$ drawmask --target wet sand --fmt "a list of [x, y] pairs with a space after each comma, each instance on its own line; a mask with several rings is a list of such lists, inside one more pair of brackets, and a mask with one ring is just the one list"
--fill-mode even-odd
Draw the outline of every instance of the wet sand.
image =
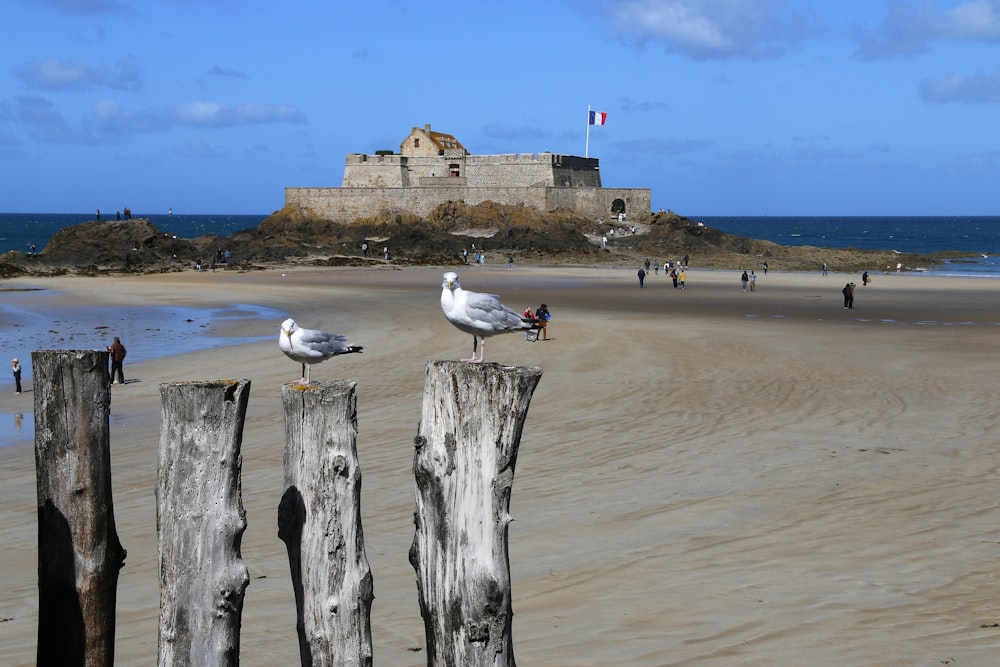
[[[518, 333], [489, 340], [486, 361], [543, 368], [521, 441], [512, 497], [510, 538], [516, 659], [527, 666], [992, 664], [1000, 646], [996, 561], [1000, 558], [1000, 480], [997, 475], [1000, 296], [996, 281], [876, 275], [872, 286], [857, 288], [854, 310], [843, 310], [840, 287], [860, 276], [777, 273], [758, 277], [756, 293], [741, 292], [738, 272], [689, 270], [687, 290], [673, 290], [664, 276], [650, 276], [641, 291], [633, 269], [460, 267], [465, 288], [498, 293], [516, 311], [545, 302], [553, 313], [549, 342], [527, 343]], [[215, 308], [239, 302], [273, 308], [308, 326], [346, 333], [366, 350], [313, 367], [312, 378], [356, 380], [363, 525], [375, 590], [372, 624], [376, 665], [415, 667], [427, 663], [413, 571], [406, 557], [413, 534], [412, 440], [417, 431], [425, 361], [468, 356], [472, 340], [446, 323], [438, 307], [442, 268], [272, 270], [261, 272], [31, 280], [73, 303], [122, 307], [137, 304]], [[276, 537], [276, 509], [282, 490], [283, 423], [280, 388], [300, 371], [276, 349], [278, 323], [252, 319], [227, 323], [224, 335], [273, 339], [149, 360], [130, 354], [124, 368], [130, 384], [113, 387], [111, 444], [116, 525], [128, 555], [119, 580], [116, 665], [155, 663], [158, 608], [154, 491], [159, 440], [160, 382], [246, 377], [253, 381], [243, 445], [243, 497], [248, 523], [241, 552], [250, 572], [242, 623], [241, 664], [265, 666], [298, 659], [293, 600], [284, 545]], [[23, 441], [0, 449], [0, 654], [8, 665], [34, 665], [37, 624], [37, 533], [33, 446]], [[32, 392], [15, 397], [10, 377], [0, 399], [0, 415], [31, 414]]]

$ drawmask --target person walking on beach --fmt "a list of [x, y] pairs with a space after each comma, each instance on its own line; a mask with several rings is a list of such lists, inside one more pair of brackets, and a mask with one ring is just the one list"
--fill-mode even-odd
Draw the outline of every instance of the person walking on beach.
[[548, 341], [547, 330], [547, 322], [551, 319], [551, 315], [545, 303], [543, 303], [535, 310], [535, 317], [538, 319], [541, 326], [540, 331], [536, 333], [536, 340], [539, 333], [542, 335], [542, 340]]
[[768, 263], [765, 261], [763, 264], [764, 275], [766, 276], [768, 271]]
[[123, 367], [123, 362], [127, 352], [126, 348], [120, 341], [119, 337], [116, 336], [111, 346], [107, 348], [110, 354], [111, 365], [110, 382], [114, 385], [116, 373], [118, 378], [118, 384], [124, 384]]
[[748, 273], [744, 270], [742, 273], [741, 277], [742, 291], [746, 293], [749, 280]]
[[866, 287], [869, 282], [869, 275], [867, 271], [865, 271], [862, 276], [863, 286], [865, 286]]
[[823, 262], [822, 269], [822, 275], [827, 277], [828, 273], [828, 266], [827, 262]]
[[674, 289], [678, 289], [678, 273], [675, 267], [671, 267], [669, 274], [672, 280]]
[[844, 309], [853, 309], [854, 291], [854, 283], [847, 283], [842, 291], [844, 296]]
[[15, 394], [22, 394], [21, 376], [22, 370], [18, 358], [13, 358], [12, 363], [12, 371], [15, 383]]
[[753, 292], [755, 291], [755, 286], [756, 278], [755, 274], [753, 270], [751, 270], [749, 278], [749, 283], [750, 291]]
[[678, 277], [680, 289], [685, 289], [686, 277], [686, 268], [682, 269]]
[[644, 282], [646, 275], [644, 268], [640, 268], [637, 273], [638, 278], [640, 286], [640, 288], [644, 288]]

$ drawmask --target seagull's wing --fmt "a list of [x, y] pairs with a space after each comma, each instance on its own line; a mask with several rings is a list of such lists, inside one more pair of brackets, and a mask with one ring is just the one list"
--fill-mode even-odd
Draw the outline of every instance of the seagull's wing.
[[502, 304], [498, 295], [464, 291], [464, 306], [461, 310], [467, 320], [468, 325], [480, 331], [482, 335], [488, 335], [523, 329], [527, 327], [520, 314]]
[[297, 353], [307, 362], [312, 361], [313, 363], [324, 360], [336, 355], [351, 352], [351, 348], [345, 335], [310, 329], [301, 329], [293, 335], [293, 345]]

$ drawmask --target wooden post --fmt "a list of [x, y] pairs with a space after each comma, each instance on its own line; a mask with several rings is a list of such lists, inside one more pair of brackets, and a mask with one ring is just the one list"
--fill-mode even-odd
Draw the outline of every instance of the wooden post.
[[511, 590], [508, 551], [509, 503], [520, 436], [533, 392], [541, 376], [541, 369], [433, 360], [427, 364], [420, 427], [415, 441], [414, 472], [416, 484], [415, 537], [408, 556], [417, 574], [420, 609], [425, 626], [428, 665], [462, 667], [513, 666]]
[[126, 556], [116, 531], [112, 500], [109, 427], [110, 395], [107, 351], [41, 351], [32, 352], [34, 391], [36, 479], [38, 510], [38, 562], [39, 612], [37, 666], [79, 665], [88, 667], [111, 666], [114, 662], [115, 610], [118, 575]]
[[370, 667], [373, 661], [370, 614], [373, 592], [373, 582], [364, 547], [360, 508], [361, 476], [356, 447], [357, 428], [355, 382], [337, 381], [305, 385], [289, 384], [282, 387], [286, 440], [284, 458], [285, 489], [278, 510], [278, 537], [286, 543], [296, 603], [296, 627], [299, 639], [301, 665], [306, 666]]
[[162, 417], [157, 492], [157, 515], [160, 579], [160, 604], [158, 666], [235, 666], [239, 665], [239, 636], [244, 593], [250, 579], [240, 553], [241, 539], [247, 525], [241, 496], [242, 434], [250, 386], [250, 380], [220, 380], [214, 381], [169, 383], [160, 385]]

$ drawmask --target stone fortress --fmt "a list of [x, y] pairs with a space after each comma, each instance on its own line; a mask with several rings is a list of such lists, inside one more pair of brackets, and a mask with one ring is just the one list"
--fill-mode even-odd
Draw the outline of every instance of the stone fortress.
[[651, 213], [651, 190], [639, 188], [602, 188], [598, 159], [549, 153], [527, 154], [471, 155], [454, 136], [435, 131], [428, 124], [421, 128], [414, 127], [401, 145], [399, 155], [383, 150], [373, 155], [347, 154], [342, 187], [289, 187], [285, 189], [285, 210], [306, 212], [314, 217], [339, 222], [349, 222], [362, 217], [372, 217], [381, 212], [409, 212], [423, 217], [443, 202], [459, 201], [472, 206], [487, 201], [508, 205], [525, 205], [541, 211], [571, 211], [598, 220], [610, 220], [623, 211], [629, 220], [644, 221]]

